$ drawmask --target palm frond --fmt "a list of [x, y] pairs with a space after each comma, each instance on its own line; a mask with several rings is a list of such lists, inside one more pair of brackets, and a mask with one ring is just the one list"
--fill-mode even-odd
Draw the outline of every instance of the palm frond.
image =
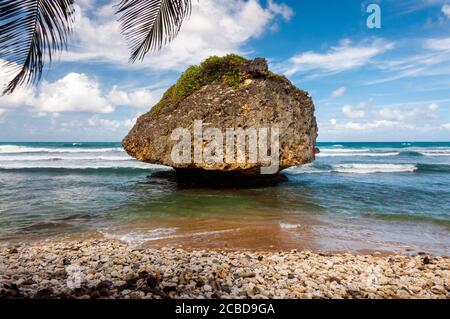
[[121, 0], [117, 13], [120, 17], [121, 27], [122, 33], [128, 41], [131, 51], [130, 61], [142, 60], [149, 51], [155, 51], [159, 50], [178, 35], [183, 21], [190, 15], [191, 9], [191, 0]]
[[0, 59], [2, 63], [1, 67], [7, 69], [15, 76], [7, 85], [2, 94], [12, 93], [18, 85], [35, 83], [40, 80], [45, 62], [51, 62], [54, 53], [64, 49], [73, 24], [74, 0], [0, 0]]

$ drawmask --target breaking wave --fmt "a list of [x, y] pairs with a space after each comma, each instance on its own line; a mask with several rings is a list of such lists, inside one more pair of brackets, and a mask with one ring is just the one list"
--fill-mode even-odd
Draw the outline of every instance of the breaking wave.
[[391, 173], [422, 173], [433, 172], [450, 173], [450, 165], [444, 164], [401, 164], [357, 163], [340, 164], [330, 165], [313, 163], [299, 167], [290, 168], [284, 171], [288, 175], [310, 174], [325, 173], [334, 173], [357, 174]]
[[239, 228], [232, 229], [218, 230], [189, 233], [176, 234], [178, 229], [179, 228], [174, 227], [172, 228], [159, 228], [151, 230], [144, 232], [133, 232], [122, 235], [114, 235], [106, 233], [103, 233], [104, 236], [108, 238], [114, 238], [133, 244], [139, 244], [147, 242], [154, 241], [169, 239], [174, 239], [196, 237], [211, 236], [218, 235], [226, 233], [236, 232], [240, 230]]
[[122, 148], [117, 147], [109, 148], [88, 148], [74, 147], [70, 148], [66, 147], [57, 147], [53, 148], [49, 147], [34, 147], [14, 145], [0, 145], [0, 154], [7, 154], [30, 153], [94, 153], [117, 152], [125, 152]]

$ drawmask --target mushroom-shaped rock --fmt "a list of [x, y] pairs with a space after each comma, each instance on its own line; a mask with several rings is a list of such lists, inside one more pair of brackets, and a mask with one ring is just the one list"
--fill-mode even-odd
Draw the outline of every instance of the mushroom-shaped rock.
[[269, 71], [266, 60], [261, 58], [250, 61], [236, 55], [228, 55], [224, 57], [211, 57], [199, 65], [188, 68], [174, 85], [166, 91], [161, 100], [147, 113], [139, 117], [135, 125], [123, 141], [123, 148], [132, 156], [141, 161], [173, 167], [180, 172], [194, 171], [210, 174], [259, 175], [267, 167], [266, 173], [276, 173], [288, 167], [301, 165], [314, 161], [316, 152], [315, 145], [318, 132], [312, 99], [308, 93], [295, 87], [287, 78]]

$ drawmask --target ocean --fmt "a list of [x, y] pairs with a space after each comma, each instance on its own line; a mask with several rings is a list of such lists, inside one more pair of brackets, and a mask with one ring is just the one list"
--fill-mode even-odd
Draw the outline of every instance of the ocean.
[[148, 246], [175, 245], [196, 248], [265, 249], [309, 249], [323, 251], [340, 251], [361, 252], [370, 251], [410, 253], [422, 251], [449, 256], [450, 246], [450, 143], [317, 143], [321, 152], [314, 163], [299, 167], [290, 168], [283, 172], [289, 180], [275, 186], [256, 188], [191, 188], [182, 186], [172, 179], [150, 176], [153, 172], [167, 170], [165, 167], [138, 162], [127, 155], [118, 143], [71, 143], [0, 143], [0, 242], [93, 237], [110, 237]]

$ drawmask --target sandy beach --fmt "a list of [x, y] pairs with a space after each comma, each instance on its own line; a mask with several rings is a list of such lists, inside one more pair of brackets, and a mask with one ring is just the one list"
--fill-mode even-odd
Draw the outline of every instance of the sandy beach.
[[110, 239], [92, 239], [75, 241], [45, 241], [0, 247], [0, 298], [116, 298], [135, 299], [150, 298], [215, 298], [219, 299], [276, 298], [450, 298], [450, 258], [433, 256], [421, 253], [414, 256], [394, 255], [363, 255], [344, 253], [332, 254], [316, 253], [309, 251], [282, 251], [186, 250], [174, 247], [148, 248]]

